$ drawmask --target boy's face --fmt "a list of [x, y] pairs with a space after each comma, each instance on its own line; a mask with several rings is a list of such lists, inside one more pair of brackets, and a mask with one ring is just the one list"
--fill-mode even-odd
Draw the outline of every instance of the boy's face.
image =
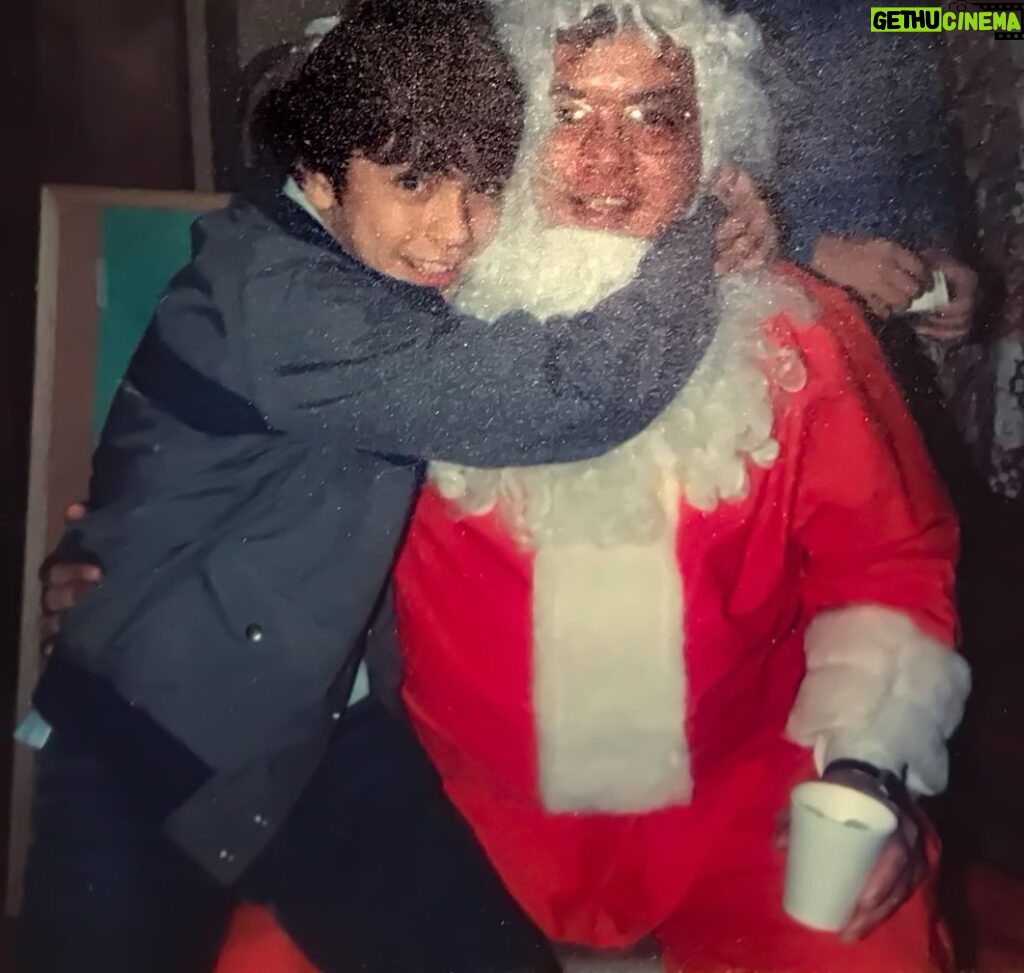
[[497, 228], [501, 208], [500, 185], [479, 185], [458, 172], [420, 176], [404, 165], [383, 165], [356, 155], [349, 164], [344, 188], [337, 195], [327, 180], [314, 174], [303, 187], [330, 232], [356, 257], [376, 271], [407, 282], [447, 292], [456, 284], [470, 260], [490, 242]]
[[535, 190], [543, 213], [555, 225], [576, 226], [646, 239], [655, 237], [695, 195], [701, 173], [701, 138], [693, 63], [688, 53], [668, 46], [656, 51], [637, 30], [622, 30], [583, 49], [565, 42], [556, 46], [554, 83], [551, 91], [557, 121], [544, 146]]

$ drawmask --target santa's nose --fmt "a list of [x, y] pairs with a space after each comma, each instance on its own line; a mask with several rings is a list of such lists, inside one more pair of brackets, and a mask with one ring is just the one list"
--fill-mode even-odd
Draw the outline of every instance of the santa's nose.
[[612, 120], [597, 120], [587, 131], [580, 143], [579, 176], [586, 181], [593, 180], [599, 189], [606, 189], [608, 183], [627, 181], [632, 170], [632, 148], [622, 126]]

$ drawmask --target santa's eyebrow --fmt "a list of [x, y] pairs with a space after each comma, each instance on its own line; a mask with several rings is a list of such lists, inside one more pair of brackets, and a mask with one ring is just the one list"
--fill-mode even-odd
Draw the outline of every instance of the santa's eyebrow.
[[[640, 104], [652, 101], [673, 101], [688, 102], [692, 100], [692, 92], [689, 86], [675, 83], [661, 86], [639, 89], [625, 94], [624, 101], [628, 104]], [[589, 97], [585, 92], [565, 82], [558, 82], [553, 85], [550, 92], [551, 97], [560, 97], [581, 100], [585, 100]]]

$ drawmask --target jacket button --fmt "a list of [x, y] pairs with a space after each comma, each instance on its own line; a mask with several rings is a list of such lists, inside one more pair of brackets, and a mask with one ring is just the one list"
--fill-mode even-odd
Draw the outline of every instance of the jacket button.
[[257, 643], [263, 640], [263, 629], [257, 624], [250, 624], [245, 631], [246, 638], [251, 642]]

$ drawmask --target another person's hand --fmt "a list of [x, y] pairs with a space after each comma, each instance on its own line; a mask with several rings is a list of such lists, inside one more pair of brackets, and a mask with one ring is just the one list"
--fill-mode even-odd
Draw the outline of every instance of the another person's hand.
[[[928, 865], [925, 849], [921, 812], [912, 807], [900, 807], [884, 799], [872, 780], [856, 773], [841, 771], [825, 771], [824, 780], [856, 789], [884, 802], [898, 817], [897, 829], [882, 850], [872, 870], [861, 889], [853, 912], [838, 936], [847, 943], [859, 941], [892, 916], [912, 895], [927, 873]], [[788, 842], [789, 810], [779, 815], [776, 843], [784, 849]]]
[[[56, 561], [49, 564], [42, 574], [43, 650], [44, 656], [49, 654], [60, 629], [61, 621], [65, 613], [75, 606], [82, 597], [102, 579], [102, 572], [97, 565], [85, 563], [64, 563]], [[67, 509], [65, 518], [68, 523], [73, 523], [83, 517], [86, 508], [81, 504], [75, 504]]]
[[939, 252], [928, 255], [932, 267], [943, 272], [946, 278], [950, 293], [951, 303], [943, 310], [932, 314], [916, 316], [913, 322], [914, 330], [923, 337], [946, 341], [957, 341], [965, 338], [970, 331], [979, 296], [977, 274], [969, 267], [947, 253]]
[[879, 238], [851, 238], [825, 235], [817, 240], [810, 266], [819, 274], [835, 283], [852, 291], [879, 317], [885, 319], [906, 311], [913, 302], [930, 285], [930, 275], [925, 263], [919, 256], [891, 241]]
[[734, 166], [726, 165], [719, 170], [712, 187], [714, 193], [727, 209], [727, 215], [718, 228], [716, 234], [716, 273], [723, 274], [752, 270], [765, 266], [777, 256], [779, 244], [778, 229], [767, 203], [748, 173]]

